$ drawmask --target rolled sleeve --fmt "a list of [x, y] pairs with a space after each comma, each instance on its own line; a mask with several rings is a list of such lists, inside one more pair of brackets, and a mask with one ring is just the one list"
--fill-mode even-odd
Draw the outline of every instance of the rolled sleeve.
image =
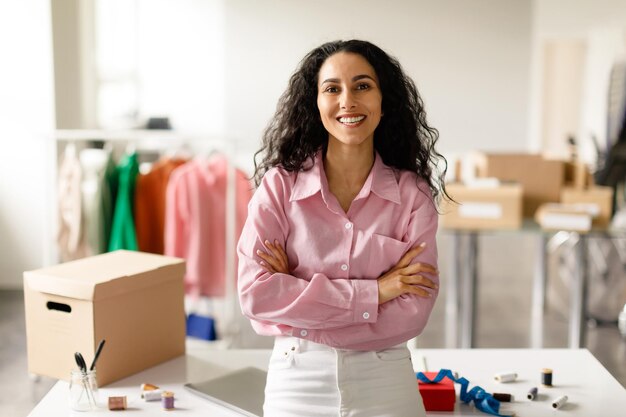
[[378, 318], [378, 280], [364, 280], [352, 280], [356, 296], [355, 295], [354, 317], [353, 319], [354, 323], [375, 323]]

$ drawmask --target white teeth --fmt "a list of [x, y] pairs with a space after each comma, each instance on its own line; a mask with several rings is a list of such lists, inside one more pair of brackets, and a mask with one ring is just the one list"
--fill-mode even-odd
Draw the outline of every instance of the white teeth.
[[364, 116], [359, 116], [357, 117], [343, 117], [339, 118], [339, 121], [342, 123], [356, 123], [361, 121], [366, 117]]

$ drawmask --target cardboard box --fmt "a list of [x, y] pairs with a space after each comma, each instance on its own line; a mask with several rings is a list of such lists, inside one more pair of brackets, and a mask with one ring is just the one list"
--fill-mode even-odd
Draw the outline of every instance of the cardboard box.
[[602, 228], [607, 228], [610, 224], [612, 215], [613, 193], [613, 188], [604, 186], [594, 186], [588, 189], [564, 188], [561, 193], [561, 203], [566, 204], [581, 204], [590, 205], [593, 211], [599, 213], [593, 219], [593, 227]]
[[564, 187], [570, 187], [580, 189], [585, 189], [594, 185], [594, 179], [589, 167], [585, 163], [578, 161], [564, 161]]
[[[423, 400], [424, 406], [426, 411], [454, 411], [456, 399], [456, 394], [453, 381], [447, 378], [443, 378], [439, 383], [425, 383], [418, 380], [418, 388]], [[437, 376], [438, 372], [424, 372], [424, 374], [428, 379], [432, 380]]]
[[186, 264], [181, 259], [131, 251], [117, 251], [24, 273], [28, 367], [29, 372], [69, 381], [71, 370], [77, 368], [74, 358], [74, 352], [80, 352], [89, 366], [93, 359], [98, 342], [103, 338], [107, 341], [96, 365], [98, 384], [104, 385], [185, 353], [185, 319], [183, 278]]
[[453, 199], [459, 203], [447, 202], [443, 203], [441, 220], [443, 228], [475, 230], [484, 229], [516, 229], [521, 227], [522, 221], [522, 206], [523, 196], [522, 187], [518, 184], [503, 184], [497, 187], [483, 188], [470, 187], [460, 184], [448, 184], [445, 189]]
[[540, 205], [549, 202], [559, 202], [561, 189], [564, 183], [565, 169], [563, 161], [547, 160], [538, 154], [513, 153], [509, 154], [481, 153], [477, 158], [477, 176], [482, 177], [494, 177], [504, 181], [512, 181], [521, 184], [524, 193], [523, 216], [532, 218]]
[[557, 203], [546, 203], [538, 208], [535, 219], [542, 229], [552, 231], [573, 231], [585, 233], [591, 230], [593, 215], [584, 207], [579, 207]]

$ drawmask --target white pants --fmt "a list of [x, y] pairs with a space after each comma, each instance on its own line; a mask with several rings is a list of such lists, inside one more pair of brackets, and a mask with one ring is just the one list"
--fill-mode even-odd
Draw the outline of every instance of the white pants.
[[277, 337], [270, 361], [265, 392], [264, 417], [424, 417], [425, 412], [410, 358], [410, 353], [405, 344], [381, 351], [355, 351], [336, 349], [309, 341], [291, 337]]

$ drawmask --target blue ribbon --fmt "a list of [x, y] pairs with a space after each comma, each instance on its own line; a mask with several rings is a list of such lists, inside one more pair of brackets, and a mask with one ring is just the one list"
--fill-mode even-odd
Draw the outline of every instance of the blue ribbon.
[[480, 411], [492, 415], [500, 417], [507, 417], [499, 414], [500, 402], [482, 388], [478, 386], [473, 387], [468, 393], [469, 381], [463, 377], [455, 378], [452, 372], [447, 369], [441, 369], [435, 378], [431, 380], [423, 373], [421, 372], [416, 373], [416, 377], [422, 382], [427, 383], [439, 383], [444, 377], [448, 377], [452, 381], [461, 385], [460, 396], [461, 401], [467, 404], [474, 400], [475, 407]]

